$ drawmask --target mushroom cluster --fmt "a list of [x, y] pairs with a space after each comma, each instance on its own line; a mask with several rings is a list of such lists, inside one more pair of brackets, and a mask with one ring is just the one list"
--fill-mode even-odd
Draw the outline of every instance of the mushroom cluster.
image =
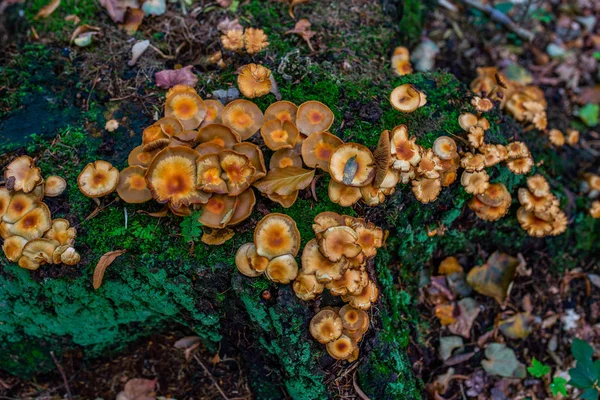
[[297, 297], [305, 301], [312, 300], [326, 288], [335, 296], [341, 296], [343, 301], [359, 309], [366, 310], [378, 299], [378, 289], [376, 285], [369, 277], [366, 271], [367, 262], [376, 256], [378, 248], [382, 247], [384, 240], [383, 230], [362, 218], [356, 218], [338, 214], [333, 212], [324, 212], [317, 215], [314, 220], [313, 228], [316, 238], [309, 241], [304, 248], [301, 259], [302, 267], [292, 287]]
[[264, 217], [256, 226], [254, 233], [254, 242], [242, 245], [236, 253], [235, 262], [239, 272], [248, 277], [256, 277], [264, 274], [270, 280], [277, 283], [288, 284], [298, 276], [298, 266], [295, 259], [300, 249], [300, 234], [294, 220], [287, 215], [276, 213], [271, 213]]
[[518, 198], [521, 206], [517, 212], [517, 218], [522, 228], [526, 230], [530, 236], [540, 237], [549, 236], [555, 236], [561, 234], [566, 230], [568, 221], [566, 216], [563, 211], [559, 208], [560, 204], [558, 200], [550, 191], [550, 186], [546, 179], [540, 175], [535, 175], [527, 178], [527, 187], [518, 189]]
[[590, 215], [594, 218], [600, 218], [600, 200], [596, 200], [600, 195], [600, 175], [588, 172], [583, 174], [583, 179], [580, 185], [581, 192], [587, 195], [587, 197], [593, 200], [590, 207], [589, 211]]
[[326, 307], [322, 309], [311, 319], [310, 326], [310, 332], [314, 339], [320, 343], [326, 345], [327, 353], [336, 360], [346, 360], [351, 363], [358, 358], [359, 352], [358, 344], [361, 340], [363, 336], [368, 330], [370, 322], [368, 314], [364, 311], [347, 304], [340, 308]]
[[8, 260], [18, 263], [20, 267], [34, 271], [44, 264], [59, 264], [76, 265], [80, 260], [80, 256], [73, 247], [76, 235], [76, 229], [65, 219], [52, 219], [50, 208], [42, 201], [46, 197], [57, 197], [65, 190], [67, 185], [65, 180], [58, 176], [49, 176], [44, 179], [39, 168], [35, 166], [34, 160], [28, 156], [21, 156], [14, 159], [7, 167], [4, 173], [5, 186], [0, 188], [0, 236], [3, 240], [2, 248]]
[[244, 53], [251, 55], [255, 55], [269, 46], [268, 38], [263, 29], [253, 28], [245, 28], [239, 24], [238, 19], [231, 21], [227, 19], [218, 24], [218, 29], [222, 32], [221, 41], [222, 50], [218, 50], [207, 59], [209, 63], [216, 65], [220, 68], [225, 68], [231, 63], [231, 59], [227, 59], [227, 55], [232, 55]]

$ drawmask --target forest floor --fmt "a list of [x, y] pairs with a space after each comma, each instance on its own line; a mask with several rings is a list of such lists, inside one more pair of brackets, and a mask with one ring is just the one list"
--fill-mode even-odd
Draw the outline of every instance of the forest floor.
[[[477, 76], [477, 67], [497, 66], [512, 80], [541, 87], [547, 101], [548, 126], [559, 130], [577, 129], [582, 135], [576, 151], [567, 147], [556, 150], [556, 157], [573, 180], [585, 172], [599, 173], [600, 36], [600, 6], [592, 1], [498, 1], [489, 3], [535, 37], [531, 42], [490, 19], [488, 14], [457, 1], [444, 1], [426, 11], [410, 0], [374, 2], [367, 0], [331, 1], [327, 6], [315, 0], [295, 6], [296, 19], [308, 18], [314, 32], [309, 44], [298, 36], [285, 33], [293, 27], [293, 20], [287, 16], [287, 6], [276, 1], [217, 1], [169, 2], [166, 14], [144, 19], [134, 38], [152, 38], [153, 45], [132, 70], [127, 64], [134, 40], [112, 21], [96, 1], [65, 0], [48, 18], [34, 19], [47, 0], [5, 1], [0, 6], [0, 57], [0, 118], [0, 139], [21, 154], [32, 141], [17, 133], [26, 131], [50, 138], [70, 120], [84, 120], [83, 129], [94, 137], [103, 137], [104, 122], [117, 118], [127, 134], [120, 140], [102, 144], [112, 157], [130, 150], [139, 139], [140, 128], [148, 125], [161, 110], [164, 91], [153, 84], [155, 72], [192, 64], [203, 77], [198, 92], [234, 87], [235, 71], [215, 69], [206, 59], [220, 47], [218, 24], [226, 17], [263, 26], [271, 42], [265, 62], [291, 54], [295, 76], [306, 76], [314, 67], [356, 82], [385, 80], [377, 71], [388, 68], [394, 46], [407, 46], [415, 56], [413, 68], [444, 69], [467, 85]], [[406, 317], [411, 325], [410, 345], [407, 350], [415, 376], [421, 379], [429, 397], [439, 399], [487, 399], [550, 398], [552, 378], [563, 376], [574, 364], [569, 345], [575, 336], [596, 346], [600, 345], [600, 248], [597, 243], [588, 248], [591, 257], [555, 259], [556, 249], [548, 249], [543, 242], [521, 248], [520, 256], [536, 258], [535, 266], [522, 262], [510, 290], [511, 301], [500, 305], [491, 297], [477, 296], [480, 312], [467, 328], [472, 336], [441, 354], [441, 339], [453, 337], [435, 314], [426, 283], [444, 256], [455, 255], [463, 267], [489, 255], [477, 245], [478, 255], [433, 253], [422, 275], [396, 284], [419, 298], [415, 315]], [[78, 351], [65, 351], [53, 371], [25, 380], [0, 370], [0, 399], [57, 399], [66, 396], [65, 378], [74, 399], [114, 398], [132, 378], [157, 379], [158, 398], [187, 399], [254, 399], [244, 363], [237, 349], [210, 350], [199, 344], [188, 353], [175, 344], [195, 334], [183, 327], [174, 328], [127, 344], [115, 355], [88, 360]], [[506, 343], [529, 368], [532, 357], [551, 367], [551, 373], [522, 379], [490, 377], [482, 370], [480, 349], [490, 342]], [[347, 369], [335, 365], [326, 378], [331, 398], [350, 399], [366, 398]], [[341, 131], [381, 118], [382, 110], [377, 104], [349, 100], [345, 106]], [[68, 44], [75, 26], [64, 18], [73, 15], [100, 29], [92, 51]], [[535, 333], [520, 339], [502, 337], [497, 321], [523, 310], [536, 316], [518, 331], [535, 329]], [[571, 212], [588, 207], [589, 201], [566, 189], [565, 201]], [[69, 275], [69, 271], [54, 271], [35, 279]], [[376, 222], [385, 218], [379, 210], [369, 214]], [[464, 228], [470, 221], [462, 216], [454, 223]], [[12, 153], [0, 154], [0, 165], [4, 165]], [[294, 59], [293, 49], [300, 48], [303, 56]], [[387, 36], [382, 36], [380, 26], [387, 26]]]

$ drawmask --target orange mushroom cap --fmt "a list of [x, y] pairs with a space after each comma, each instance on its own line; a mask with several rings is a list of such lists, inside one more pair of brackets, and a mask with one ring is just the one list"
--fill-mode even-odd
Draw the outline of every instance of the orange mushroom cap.
[[322, 344], [326, 344], [334, 341], [342, 335], [343, 325], [341, 319], [335, 311], [327, 309], [319, 311], [311, 320], [309, 328], [311, 334], [315, 340]]
[[288, 121], [283, 122], [277, 119], [273, 119], [273, 120], [265, 122], [261, 128], [261, 135], [265, 143], [271, 150], [275, 150], [294, 147], [297, 141], [299, 135], [299, 131], [294, 124]]
[[223, 228], [227, 226], [233, 215], [236, 202], [236, 197], [219, 194], [213, 194], [206, 203], [202, 205], [202, 212], [198, 220], [200, 222], [204, 225], [213, 228]]
[[299, 106], [297, 110], [296, 121], [296, 125], [301, 133], [309, 136], [311, 133], [328, 131], [334, 120], [334, 113], [324, 104], [317, 101], [307, 101]]
[[336, 226], [328, 228], [324, 231], [319, 241], [319, 246], [323, 255], [331, 261], [335, 262], [339, 261], [342, 257], [351, 258], [355, 257], [363, 251], [357, 243], [358, 235], [353, 229], [346, 226]]
[[297, 297], [302, 300], [307, 301], [315, 299], [316, 295], [321, 294], [324, 289], [324, 285], [317, 280], [315, 276], [311, 274], [307, 274], [300, 272], [296, 278], [293, 283], [293, 289]]
[[271, 157], [269, 165], [269, 169], [291, 167], [301, 168], [303, 164], [302, 159], [298, 151], [297, 146], [296, 148], [286, 149], [282, 149], [275, 151]]
[[17, 235], [23, 237], [28, 240], [40, 239], [44, 233], [50, 229], [52, 222], [50, 210], [45, 203], [38, 202], [35, 208], [30, 211], [12, 225], [9, 229], [9, 233], [12, 235]]
[[338, 183], [332, 179], [330, 179], [328, 187], [328, 195], [331, 201], [344, 207], [348, 207], [353, 205], [360, 200], [362, 196], [361, 191], [362, 188], [350, 186]]
[[286, 215], [278, 213], [271, 213], [266, 216], [257, 224], [254, 234], [254, 241], [257, 247], [257, 252], [262, 256], [272, 259], [280, 255], [289, 254], [295, 257], [300, 249], [300, 234], [294, 220]]
[[59, 218], [52, 221], [51, 228], [44, 233], [43, 237], [49, 239], [55, 240], [61, 245], [66, 245], [73, 246], [75, 241], [77, 230], [76, 232], [76, 228], [70, 226], [69, 220]]
[[100, 160], [87, 164], [78, 176], [78, 185], [81, 192], [86, 196], [92, 198], [96, 198], [105, 196], [113, 192], [117, 186], [119, 178], [119, 171], [108, 162]]
[[412, 189], [415, 196], [417, 200], [424, 204], [431, 202], [436, 200], [439, 195], [441, 191], [441, 183], [440, 179], [430, 178], [423, 178], [419, 179], [412, 180]]
[[340, 296], [350, 294], [360, 294], [369, 281], [368, 276], [366, 272], [362, 270], [349, 268], [339, 280], [335, 280], [328, 283], [325, 286], [333, 296]]
[[312, 132], [302, 143], [302, 157], [305, 164], [312, 168], [319, 168], [329, 172], [329, 163], [331, 156], [335, 150], [343, 144], [342, 140], [336, 136], [328, 132]]
[[119, 179], [117, 187], [117, 192], [120, 198], [129, 203], [143, 203], [152, 199], [152, 194], [147, 185], [145, 177], [147, 169], [140, 166], [130, 166], [121, 171], [119, 175]]
[[339, 315], [342, 320], [343, 328], [347, 330], [361, 330], [365, 325], [365, 321], [368, 327], [368, 320], [369, 318], [366, 312], [360, 309], [355, 308], [349, 304], [345, 304], [339, 311]]
[[264, 120], [267, 122], [271, 120], [276, 119], [284, 122], [286, 121], [294, 123], [296, 122], [296, 119], [298, 107], [294, 103], [287, 101], [281, 100], [283, 101], [278, 101], [270, 105], [265, 111], [264, 116]]
[[251, 214], [254, 207], [256, 203], [256, 197], [254, 192], [251, 187], [249, 188], [237, 196], [237, 200], [235, 208], [232, 216], [228, 224], [229, 225], [234, 225], [239, 223], [243, 221], [248, 218]]
[[137, 166], [147, 167], [152, 161], [156, 155], [161, 150], [155, 150], [150, 152], [144, 151], [144, 147], [145, 146], [141, 145], [134, 148], [130, 153], [128, 157], [128, 163], [130, 166], [139, 165]]
[[260, 97], [270, 93], [272, 85], [271, 76], [271, 71], [262, 65], [253, 63], [241, 66], [237, 80], [239, 90], [245, 97], [252, 98]]
[[402, 112], [409, 113], [414, 111], [420, 106], [421, 100], [421, 94], [415, 87], [410, 84], [404, 84], [395, 88], [390, 94], [389, 100], [392, 106], [397, 110]]
[[214, 143], [226, 149], [231, 149], [235, 144], [240, 142], [240, 136], [229, 127], [221, 124], [209, 124], [202, 127], [197, 133], [194, 142], [203, 144], [204, 143]]
[[236, 253], [235, 262], [239, 272], [248, 277], [256, 277], [262, 274], [266, 270], [268, 263], [268, 259], [257, 254], [256, 251], [256, 246], [252, 243], [246, 243], [239, 248]]
[[53, 254], [55, 250], [59, 245], [59, 243], [53, 240], [47, 239], [36, 239], [30, 241], [24, 246], [22, 255], [19, 261], [19, 265], [23, 268], [34, 270], [38, 268], [41, 265], [51, 263], [53, 262]]
[[357, 222], [352, 227], [357, 234], [358, 238], [356, 243], [360, 246], [364, 255], [368, 258], [376, 257], [377, 249], [382, 247], [383, 245], [384, 234], [382, 229], [371, 223]]
[[335, 149], [331, 156], [329, 163], [329, 171], [332, 177], [337, 182], [349, 186], [354, 186], [358, 187], [363, 186], [369, 183], [373, 180], [375, 173], [375, 161], [371, 152], [367, 147], [356, 143], [346, 143]]
[[8, 260], [13, 262], [17, 262], [22, 255], [24, 246], [27, 244], [28, 240], [20, 236], [15, 235], [6, 238], [2, 246], [4, 253]]
[[232, 148], [233, 151], [247, 156], [255, 170], [254, 174], [251, 180], [253, 182], [264, 177], [266, 175], [267, 171], [265, 164], [263, 153], [259, 147], [253, 143], [247, 142], [242, 142], [234, 145]]
[[298, 266], [294, 256], [288, 254], [284, 254], [271, 259], [268, 264], [265, 274], [269, 279], [276, 283], [287, 284], [296, 279], [298, 272]]
[[207, 107], [203, 100], [197, 95], [195, 91], [187, 91], [183, 92], [177, 92], [166, 98], [165, 109], [165, 116], [167, 117], [172, 116], [178, 119], [186, 130], [195, 130], [202, 122], [207, 114]]
[[327, 343], [326, 348], [329, 355], [335, 359], [340, 360], [349, 360], [355, 353], [357, 346], [355, 342], [346, 335], [342, 334], [339, 338], [332, 342]]
[[196, 185], [197, 189], [205, 192], [223, 194], [229, 193], [227, 183], [221, 176], [223, 172], [221, 168], [219, 156], [218, 154], [208, 154], [199, 157], [196, 162], [197, 168], [197, 181]]
[[392, 130], [391, 137], [391, 153], [396, 157], [392, 164], [392, 168], [405, 172], [408, 172], [412, 166], [417, 166], [421, 158], [421, 148], [415, 143], [416, 139], [414, 138], [409, 138], [408, 129], [405, 125], [399, 125]]
[[480, 194], [484, 193], [489, 186], [489, 176], [485, 170], [475, 172], [471, 172], [463, 171], [461, 178], [461, 183], [467, 192], [471, 194]]
[[9, 190], [8, 190], [4, 187], [0, 187], [0, 220], [4, 215], [4, 214], [8, 208], [9, 205], [11, 200], [11, 195]]
[[296, 201], [298, 197], [299, 191], [297, 190], [290, 193], [292, 194], [286, 195], [282, 195], [275, 193], [266, 193], [265, 195], [271, 200], [281, 205], [282, 207], [287, 208], [291, 207]]
[[512, 200], [510, 193], [504, 184], [500, 183], [493, 183], [495, 184], [490, 184], [484, 192], [476, 195], [477, 199], [488, 206], [493, 207], [498, 207], [502, 205], [510, 205]]
[[541, 237], [546, 236], [552, 232], [553, 228], [552, 223], [539, 218], [531, 211], [527, 211], [524, 207], [520, 207], [517, 213], [517, 219], [521, 225], [523, 229], [527, 231], [530, 236]]
[[247, 100], [239, 99], [233, 101], [226, 105], [222, 112], [222, 116], [223, 124], [231, 128], [231, 129], [239, 134], [242, 140], [247, 140], [257, 132], [263, 124], [263, 115], [257, 105]]
[[185, 130], [183, 125], [176, 117], [170, 116], [172, 117], [163, 117], [153, 124], [159, 126], [163, 133], [167, 135], [167, 137], [176, 137]]
[[44, 192], [45, 196], [50, 197], [56, 197], [63, 193], [67, 186], [66, 181], [62, 177], [54, 175], [46, 177], [44, 184]]
[[4, 199], [3, 203], [6, 204], [6, 200], [9, 200], [8, 204], [4, 206], [3, 221], [7, 223], [12, 224], [19, 220], [26, 214], [38, 206], [39, 202], [36, 196], [31, 193], [27, 194], [23, 192], [17, 192], [10, 197]]
[[349, 303], [352, 306], [363, 310], [367, 310], [372, 306], [370, 305], [377, 301], [379, 295], [379, 291], [374, 281], [370, 281], [363, 289], [359, 294], [350, 294], [342, 295], [342, 300]]
[[5, 169], [4, 175], [6, 182], [6, 187], [8, 190], [21, 191], [28, 193], [34, 190], [37, 185], [42, 182], [42, 178], [40, 169], [36, 167], [32, 158], [28, 156], [24, 155], [12, 160]]
[[329, 261], [320, 251], [318, 243], [316, 239], [311, 239], [305, 246], [301, 257], [302, 269], [302, 273], [312, 275], [314, 274], [318, 282], [325, 283], [329, 282], [333, 280], [337, 280], [341, 278], [349, 266], [347, 259], [343, 258], [336, 262]]
[[253, 28], [246, 28], [244, 35], [244, 45], [247, 53], [251, 55], [256, 54], [265, 48], [269, 45], [268, 39], [263, 29]]
[[519, 158], [514, 158], [507, 161], [506, 164], [510, 171], [516, 174], [525, 174], [529, 173], [534, 163], [532, 156], [527, 156]]
[[240, 194], [248, 188], [249, 188], [253, 181], [252, 180], [256, 171], [250, 160], [246, 155], [229, 150], [225, 150], [219, 153], [220, 165], [223, 172], [221, 176], [227, 183], [228, 193], [231, 197]]
[[527, 178], [527, 184], [528, 188], [534, 196], [538, 197], [542, 197], [550, 195], [550, 186], [547, 180], [541, 175], [534, 175], [534, 176]]
[[224, 106], [219, 100], [209, 99], [204, 101], [207, 108], [207, 112], [206, 116], [204, 120], [200, 126], [202, 127], [206, 125], [215, 123], [218, 124], [222, 123], [222, 111]]
[[334, 212], [329, 211], [325, 211], [318, 214], [314, 219], [314, 223], [312, 226], [314, 232], [318, 235], [323, 232], [327, 229], [331, 227], [337, 226], [341, 226], [345, 225], [344, 218], [340, 215]]

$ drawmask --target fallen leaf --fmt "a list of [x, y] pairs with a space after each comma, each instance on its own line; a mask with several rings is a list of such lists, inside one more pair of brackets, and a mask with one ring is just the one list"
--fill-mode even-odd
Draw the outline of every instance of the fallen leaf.
[[225, 19], [218, 23], [217, 28], [222, 34], [224, 34], [231, 30], [235, 30], [242, 31], [244, 30], [243, 26], [240, 24], [238, 19], [230, 20], [229, 18], [225, 18]]
[[474, 352], [470, 352], [468, 353], [464, 353], [455, 355], [451, 357], [443, 363], [447, 366], [454, 366], [465, 362], [471, 359], [476, 353]]
[[136, 9], [139, 8], [139, 4], [138, 0], [99, 0], [101, 6], [105, 8], [111, 19], [116, 23], [123, 23], [125, 20], [125, 15], [128, 8]]
[[435, 307], [435, 313], [436, 316], [439, 320], [442, 326], [446, 326], [456, 322], [455, 316], [454, 318], [455, 303], [449, 303], [447, 304], [441, 304]]
[[152, 380], [144, 379], [132, 379], [128, 381], [125, 385], [124, 390], [117, 395], [117, 400], [156, 400], [155, 387], [156, 389], [157, 378]]
[[150, 44], [150, 40], [142, 40], [144, 41], [139, 41], [135, 43], [132, 47], [132, 56], [130, 60], [128, 61], [128, 65], [131, 66], [135, 65], [140, 57], [146, 51]]
[[450, 332], [456, 335], [460, 335], [466, 338], [470, 338], [470, 331], [474, 322], [481, 310], [478, 302], [471, 298], [465, 298], [458, 301], [458, 313], [455, 313], [455, 317], [456, 321], [448, 326]]
[[309, 2], [311, 0], [287, 0], [287, 1], [289, 4], [289, 8], [288, 12], [291, 18], [295, 20], [294, 9], [295, 6], [300, 4]]
[[581, 104], [589, 104], [587, 103], [596, 104], [600, 104], [600, 85], [595, 85], [597, 86], [593, 86], [581, 88], [581, 90], [577, 98], [577, 102]]
[[317, 33], [311, 30], [311, 24], [308, 19], [302, 19], [295, 23], [295, 28], [284, 33], [286, 34], [296, 34], [300, 36], [307, 44], [311, 50], [311, 51], [315, 51], [310, 40]]
[[203, 234], [201, 238], [202, 242], [209, 245], [220, 245], [224, 243], [230, 239], [235, 235], [235, 231], [228, 228], [222, 229], [203, 229]]
[[73, 32], [70, 39], [70, 41], [71, 45], [77, 38], [86, 33], [94, 32], [98, 33], [101, 29], [100, 27], [88, 25], [89, 24], [85, 24], [78, 26]]
[[460, 271], [461, 272], [453, 272], [447, 276], [447, 282], [449, 287], [453, 293], [461, 297], [466, 297], [471, 295], [472, 291], [471, 287], [466, 283], [465, 276], [464, 272]]
[[534, 320], [530, 313], [524, 312], [522, 313], [518, 313], [508, 318], [501, 320], [498, 325], [500, 331], [507, 337], [513, 339], [523, 339], [527, 337], [532, 332], [533, 328], [532, 324]]
[[132, 35], [136, 33], [139, 27], [143, 21], [145, 15], [144, 11], [138, 8], [129, 8], [125, 14], [123, 28], [127, 34]]
[[41, 8], [35, 16], [34, 19], [45, 18], [46, 18], [52, 14], [59, 6], [61, 2], [61, 0], [51, 0], [47, 5]]
[[120, 256], [126, 252], [126, 250], [116, 250], [105, 253], [98, 262], [94, 271], [93, 278], [93, 285], [94, 289], [98, 289], [101, 285], [106, 268], [112, 264], [116, 258]]
[[76, 27], [80, 22], [81, 21], [79, 17], [76, 15], [72, 14], [65, 17], [64, 20], [68, 22], [73, 22]]
[[449, 336], [440, 338], [439, 352], [441, 359], [445, 361], [449, 359], [452, 355], [452, 354], [455, 349], [463, 347], [464, 343], [462, 337], [458, 336]]
[[454, 300], [454, 295], [448, 286], [447, 280], [445, 276], [433, 276], [427, 286], [423, 288], [423, 294], [425, 299], [430, 305], [434, 305], [443, 304], [448, 302]]
[[155, 212], [149, 212], [145, 210], [137, 210], [136, 212], [138, 213], [147, 215], [153, 217], [160, 218], [169, 215], [169, 211], [168, 208], [163, 208], [165, 209]]
[[193, 87], [195, 87], [198, 81], [197, 77], [192, 71], [193, 66], [191, 65], [179, 69], [171, 70], [164, 70], [156, 73], [155, 76], [157, 86], [164, 89], [168, 89], [176, 85], [181, 84]]
[[287, 167], [283, 168], [272, 168], [265, 177], [255, 183], [254, 186], [261, 192], [267, 194], [271, 194], [275, 193], [284, 196], [291, 195], [294, 191], [303, 189], [309, 186], [315, 174], [315, 170], [309, 170], [297, 167]]
[[494, 298], [498, 303], [502, 303], [506, 299], [508, 288], [514, 277], [519, 262], [516, 258], [497, 251], [492, 254], [484, 265], [472, 268], [467, 275], [467, 282], [473, 289], [481, 294]]
[[495, 375], [508, 378], [512, 377], [519, 378], [526, 378], [526, 372], [525, 365], [519, 362], [513, 350], [504, 344], [498, 343], [492, 343], [486, 348], [485, 353], [487, 360], [482, 360], [481, 365], [488, 374]]
[[198, 336], [188, 336], [182, 338], [178, 340], [174, 343], [174, 347], [178, 349], [184, 349], [188, 348], [197, 343], [202, 339]]

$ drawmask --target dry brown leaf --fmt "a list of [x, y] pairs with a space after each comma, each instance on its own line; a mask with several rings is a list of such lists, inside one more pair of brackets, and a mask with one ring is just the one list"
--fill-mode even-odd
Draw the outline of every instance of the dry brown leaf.
[[257, 189], [263, 193], [268, 194], [272, 194], [274, 193], [283, 196], [291, 195], [295, 191], [303, 189], [309, 186], [313, 179], [315, 174], [315, 170], [309, 170], [297, 167], [287, 167], [283, 168], [277, 168], [271, 169], [265, 177], [254, 184]]
[[317, 33], [311, 30], [311, 24], [308, 19], [300, 19], [295, 25], [294, 29], [288, 31], [284, 34], [297, 34], [302, 37], [303, 41], [304, 39], [313, 53], [315, 51], [310, 40]]
[[112, 264], [116, 258], [127, 252], [124, 250], [116, 250], [108, 252], [102, 256], [98, 262], [94, 271], [93, 278], [93, 285], [94, 289], [98, 289], [101, 285], [106, 268]]
[[124, 388], [124, 390], [117, 395], [117, 400], [155, 400], [156, 398], [155, 389], [158, 379], [156, 378], [152, 380], [144, 379], [132, 379], [127, 382]]
[[225, 18], [225, 19], [218, 23], [217, 28], [222, 34], [226, 34], [228, 31], [232, 30], [243, 31], [244, 29], [242, 25], [240, 24], [238, 19], [230, 20], [229, 18]]
[[169, 212], [168, 208], [164, 208], [163, 210], [155, 212], [149, 212], [145, 210], [138, 210], [135, 212], [142, 214], [148, 215], [149, 216], [159, 218], [167, 216], [169, 213]]
[[484, 265], [472, 268], [467, 277], [467, 282], [473, 289], [481, 294], [494, 298], [498, 303], [502, 303], [506, 298], [509, 286], [514, 278], [519, 261], [515, 257], [496, 251], [490, 257]]
[[526, 312], [524, 313], [518, 313], [512, 316], [502, 320], [498, 324], [499, 330], [507, 337], [513, 339], [523, 339], [527, 337], [532, 332], [534, 319], [530, 313]]
[[51, 0], [50, 3], [40, 9], [36, 15], [35, 15], [34, 19], [45, 18], [46, 18], [52, 14], [59, 6], [61, 2], [61, 0]]
[[289, 4], [289, 14], [291, 18], [295, 19], [294, 11], [294, 7], [299, 4], [306, 3], [310, 1], [311, 0], [287, 0], [287, 1]]
[[79, 24], [81, 20], [80, 19], [77, 15], [73, 14], [70, 14], [63, 19], [68, 22], [73, 22], [75, 26]]
[[93, 26], [86, 24], [84, 24], [77, 27], [72, 34], [70, 40], [71, 45], [75, 39], [82, 34], [88, 32], [98, 32], [102, 29], [99, 27]]
[[234, 230], [227, 228], [222, 229], [212, 229], [208, 230], [203, 228], [203, 234], [201, 238], [202, 242], [209, 245], [220, 245], [232, 238], [235, 234]]
[[475, 320], [480, 313], [481, 309], [477, 301], [471, 298], [463, 298], [458, 303], [458, 314], [455, 313], [455, 322], [448, 326], [449, 331], [456, 335], [460, 335], [466, 338], [470, 338], [470, 331]]
[[192, 71], [193, 65], [189, 65], [182, 68], [170, 70], [164, 70], [156, 73], [155, 78], [157, 86], [164, 89], [168, 89], [180, 84], [188, 86], [195, 87], [198, 81], [196, 74]]

